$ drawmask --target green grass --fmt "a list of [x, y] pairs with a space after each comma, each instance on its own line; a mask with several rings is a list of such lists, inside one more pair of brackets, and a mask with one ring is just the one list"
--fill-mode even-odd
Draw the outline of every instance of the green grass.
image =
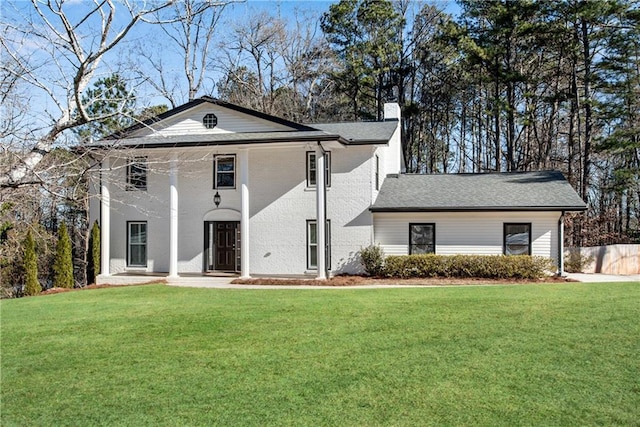
[[613, 283], [478, 287], [348, 290], [222, 290], [175, 288], [158, 285], [94, 290], [1, 301], [1, 425], [71, 425], [160, 425], [385, 425], [638, 425], [640, 418], [640, 285]]

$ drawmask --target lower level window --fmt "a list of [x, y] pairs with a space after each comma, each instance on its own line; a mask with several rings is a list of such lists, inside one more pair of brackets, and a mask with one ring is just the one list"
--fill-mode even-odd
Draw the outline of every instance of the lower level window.
[[435, 224], [431, 223], [425, 223], [419, 224], [413, 223], [409, 225], [410, 237], [409, 254], [418, 254], [435, 253]]
[[531, 223], [504, 223], [504, 255], [531, 255]]
[[147, 263], [147, 222], [128, 222], [128, 234], [127, 238], [128, 250], [127, 264], [131, 267], [146, 267]]
[[[317, 224], [316, 220], [307, 220], [307, 269], [317, 269], [318, 242], [317, 235]], [[330, 221], [327, 219], [325, 231], [325, 242], [326, 266], [329, 270], [330, 266]]]

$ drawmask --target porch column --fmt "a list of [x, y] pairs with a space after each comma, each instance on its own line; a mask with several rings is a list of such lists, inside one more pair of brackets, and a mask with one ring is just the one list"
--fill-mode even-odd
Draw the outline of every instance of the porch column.
[[241, 240], [241, 278], [250, 278], [250, 231], [249, 222], [250, 218], [249, 193], [249, 156], [248, 149], [241, 149], [239, 152], [239, 160], [241, 192], [241, 220], [240, 224]]
[[169, 276], [174, 278], [178, 276], [178, 174], [177, 155], [173, 154], [170, 161], [170, 170], [169, 174], [170, 188], [170, 231], [169, 254]]
[[316, 151], [316, 216], [317, 260], [317, 280], [323, 280], [327, 278], [326, 269], [326, 211], [325, 188], [326, 184], [325, 167], [325, 153], [319, 142]]
[[100, 276], [110, 276], [110, 196], [107, 173], [106, 172], [110, 166], [108, 157], [102, 160], [100, 178], [101, 191], [100, 206], [101, 206], [100, 215], [100, 226], [101, 234], [100, 238], [101, 246], [100, 269]]

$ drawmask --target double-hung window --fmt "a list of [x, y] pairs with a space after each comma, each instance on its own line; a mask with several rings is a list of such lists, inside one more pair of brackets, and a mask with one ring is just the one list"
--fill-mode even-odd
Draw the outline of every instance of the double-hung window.
[[[307, 151], [307, 187], [315, 187], [317, 180], [317, 157], [316, 152], [312, 151]], [[327, 187], [331, 187], [331, 153], [326, 151], [325, 156], [325, 183]]]
[[409, 254], [420, 254], [435, 253], [435, 223], [411, 223], [409, 226], [410, 242], [409, 249]]
[[137, 157], [129, 162], [127, 166], [127, 184], [126, 188], [128, 191], [139, 190], [147, 190], [147, 159], [144, 157]]
[[147, 222], [141, 221], [131, 221], [127, 223], [127, 265], [130, 267], [147, 267]]
[[531, 223], [504, 223], [504, 236], [503, 253], [506, 255], [531, 255]]
[[[317, 269], [318, 250], [317, 227], [317, 220], [307, 220], [307, 269], [312, 270]], [[325, 230], [325, 245], [326, 263], [327, 269], [330, 269], [330, 263], [331, 259], [330, 254], [330, 239], [331, 235], [330, 230], [330, 220], [327, 220]]]
[[214, 189], [235, 188], [235, 174], [236, 170], [235, 155], [218, 155], [214, 157]]

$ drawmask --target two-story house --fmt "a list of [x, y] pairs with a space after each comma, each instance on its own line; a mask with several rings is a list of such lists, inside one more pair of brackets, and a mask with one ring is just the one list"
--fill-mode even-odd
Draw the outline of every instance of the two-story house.
[[385, 104], [385, 121], [303, 125], [207, 97], [203, 97], [125, 130], [122, 134], [100, 141], [100, 181], [93, 186], [97, 196], [90, 205], [91, 220], [98, 220], [101, 227], [102, 258], [99, 282], [110, 283], [114, 275], [163, 274], [170, 281], [189, 274], [234, 273], [246, 278], [255, 275], [328, 277], [333, 274], [361, 272], [359, 252], [362, 247], [377, 243], [389, 254], [418, 253], [526, 253], [554, 258], [562, 271], [562, 219], [565, 211], [586, 209], [583, 202], [558, 172], [541, 172], [517, 174], [405, 175], [400, 138], [400, 107], [396, 104]]

